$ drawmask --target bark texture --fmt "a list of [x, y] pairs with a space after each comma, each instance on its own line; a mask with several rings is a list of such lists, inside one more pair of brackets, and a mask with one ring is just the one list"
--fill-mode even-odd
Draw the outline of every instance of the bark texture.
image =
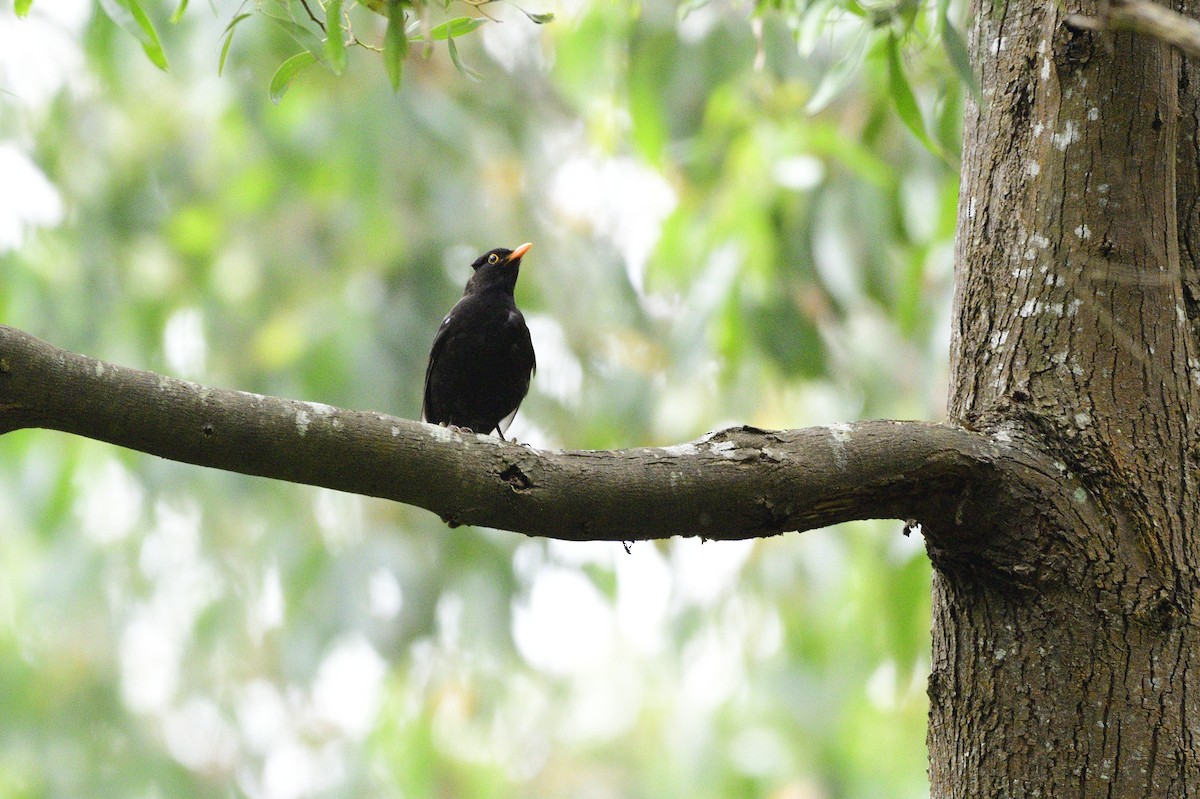
[[[985, 109], [970, 108], [966, 119], [957, 251], [957, 285], [950, 413], [968, 427], [993, 432], [1008, 430], [1059, 463], [1080, 482], [1098, 512], [1089, 523], [1062, 526], [1048, 517], [1023, 525], [1001, 516], [981, 520], [972, 538], [1004, 543], [967, 561], [933, 555], [935, 570], [929, 746], [933, 797], [1183, 797], [1200, 795], [1200, 650], [1196, 606], [1200, 496], [1196, 483], [1197, 281], [1196, 74], [1176, 51], [1152, 37], [1084, 30], [1065, 24], [1070, 13], [1097, 14], [1088, 4], [978, 0], [971, 45], [981, 72]], [[1021, 552], [1031, 580], [1009, 580], [1011, 552]]]
[[[941, 539], [969, 549], [978, 543], [961, 539], [973, 515], [1001, 500], [1015, 517], [1036, 506], [1074, 517], [1088, 510], [1063, 496], [1061, 471], [1049, 459], [1030, 453], [1007, 435], [992, 436], [928, 423], [879, 421], [786, 431], [731, 428], [676, 447], [606, 451], [538, 451], [489, 436], [456, 433], [448, 429], [371, 412], [203, 386], [70, 353], [13, 328], [0, 326], [0, 433], [24, 427], [40, 427], [69, 432], [179, 461], [396, 500], [432, 510], [450, 524], [476, 524], [566, 540], [635, 540], [691, 535], [717, 539], [751, 538], [866, 518], [895, 518], [937, 524]], [[999, 493], [1000, 485], [1022, 487]]]

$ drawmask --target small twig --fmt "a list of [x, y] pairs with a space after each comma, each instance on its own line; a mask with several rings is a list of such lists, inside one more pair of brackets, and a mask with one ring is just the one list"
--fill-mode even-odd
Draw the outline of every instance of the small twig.
[[350, 16], [346, 12], [344, 22], [344, 27], [347, 38], [346, 43], [347, 46], [359, 46], [377, 53], [381, 53], [384, 48], [365, 43], [358, 39], [353, 30]]
[[1150, 0], [1110, 0], [1101, 9], [1101, 15], [1097, 17], [1075, 14], [1068, 15], [1065, 20], [1067, 25], [1078, 30], [1099, 31], [1129, 31], [1150, 36], [1177, 48], [1186, 55], [1200, 58], [1200, 21], [1196, 20]]
[[307, 0], [300, 0], [301, 4], [307, 13], [310, 19], [324, 32], [326, 32], [326, 27], [324, 23], [315, 16], [308, 4]]
[[494, 22], [500, 23], [501, 21], [484, 10], [483, 6], [496, 2], [496, 0], [461, 0], [466, 4], [472, 7], [483, 16]]

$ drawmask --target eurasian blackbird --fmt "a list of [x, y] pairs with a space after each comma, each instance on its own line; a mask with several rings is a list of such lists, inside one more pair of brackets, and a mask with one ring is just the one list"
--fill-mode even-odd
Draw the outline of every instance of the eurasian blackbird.
[[483, 434], [496, 431], [502, 438], [527, 393], [536, 364], [530, 333], [523, 316], [516, 306], [513, 294], [522, 258], [533, 245], [527, 242], [514, 250], [499, 248], [480, 256], [472, 265], [474, 273], [467, 282], [463, 295], [443, 320], [434, 338], [427, 368], [422, 413], [422, 421], [452, 426]]

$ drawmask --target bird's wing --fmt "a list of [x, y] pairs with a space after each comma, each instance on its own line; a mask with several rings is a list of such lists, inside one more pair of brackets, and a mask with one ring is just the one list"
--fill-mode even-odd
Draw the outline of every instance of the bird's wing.
[[427, 421], [427, 410], [430, 398], [430, 378], [439, 355], [444, 346], [447, 330], [457, 308], [457, 304], [444, 318], [438, 329], [431, 347], [426, 373], [421, 414], [421, 421]]
[[[514, 308], [508, 315], [507, 326], [515, 332], [516, 337], [515, 348], [523, 354], [527, 354], [529, 361], [529, 373], [526, 379], [524, 393], [528, 391], [529, 383], [536, 371], [536, 355], [532, 343], [531, 335], [524, 318], [520, 311]], [[520, 400], [518, 400], [517, 407], [499, 421], [496, 428], [500, 435], [504, 436], [519, 410]]]
[[531, 335], [523, 315], [515, 309], [509, 313], [508, 321], [508, 325], [517, 330], [518, 340], [518, 346], [522, 346], [528, 352], [530, 359], [530, 378], [536, 373], [536, 355], [532, 343]]

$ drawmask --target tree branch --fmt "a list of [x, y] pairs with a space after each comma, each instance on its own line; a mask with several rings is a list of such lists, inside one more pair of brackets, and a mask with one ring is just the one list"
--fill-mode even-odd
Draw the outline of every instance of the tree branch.
[[[448, 523], [481, 525], [567, 540], [640, 540], [692, 534], [715, 539], [752, 538], [864, 518], [894, 518], [925, 523], [954, 518], [942, 527], [968, 529], [963, 509], [997, 513], [987, 498], [1011, 480], [1034, 488], [1008, 493], [1025, 507], [1055, 506], [1073, 484], [1041, 456], [1000, 437], [930, 423], [879, 421], [772, 432], [749, 427], [731, 428], [679, 446], [608, 451], [539, 451], [488, 436], [460, 434], [441, 427], [380, 414], [204, 386], [149, 372], [120, 367], [66, 351], [13, 328], [0, 325], [0, 433], [31, 427], [59, 430], [183, 462], [389, 499], [430, 509]], [[1079, 512], [1066, 500], [1060, 503], [1070, 514]]]
[[1101, 16], [1093, 17], [1077, 14], [1069, 14], [1065, 20], [1067, 25], [1076, 29], [1097, 31], [1108, 30], [1123, 30], [1151, 36], [1177, 48], [1188, 56], [1200, 57], [1200, 22], [1150, 0], [1108, 0], [1101, 8]]

